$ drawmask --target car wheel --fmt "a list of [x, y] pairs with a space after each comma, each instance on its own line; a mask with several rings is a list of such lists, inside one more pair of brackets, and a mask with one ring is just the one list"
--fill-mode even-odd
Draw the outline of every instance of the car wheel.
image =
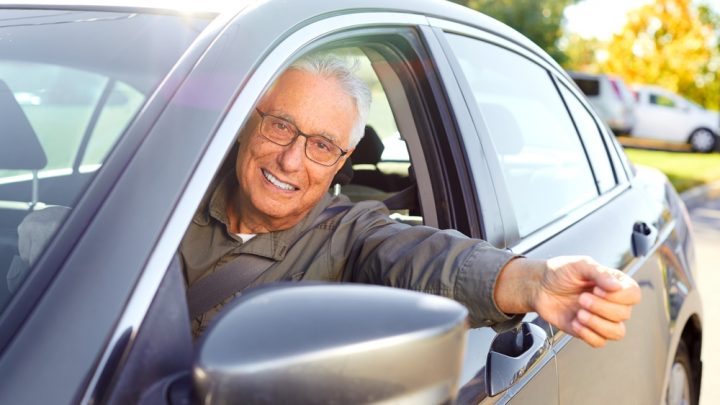
[[687, 347], [684, 341], [680, 341], [670, 372], [670, 376], [668, 384], [666, 401], [667, 405], [693, 405], [697, 404], [698, 397], [697, 388], [692, 377], [692, 372], [691, 363]]
[[711, 131], [705, 128], [701, 128], [694, 131], [690, 137], [690, 143], [693, 151], [699, 152], [706, 153], [710, 152], [714, 150], [717, 142], [717, 136]]

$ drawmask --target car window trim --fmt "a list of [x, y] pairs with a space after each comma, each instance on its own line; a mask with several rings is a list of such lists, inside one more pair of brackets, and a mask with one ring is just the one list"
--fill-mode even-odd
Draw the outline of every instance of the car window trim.
[[453, 66], [453, 60], [447, 57], [445, 39], [441, 30], [428, 26], [420, 27], [429, 52], [434, 62], [434, 67], [444, 90], [445, 102], [448, 106], [457, 135], [461, 140], [459, 149], [454, 152], [457, 163], [461, 185], [462, 198], [465, 202], [465, 217], [468, 222], [469, 236], [483, 239], [496, 246], [504, 246], [504, 231], [500, 208], [497, 201], [495, 187], [486, 159], [471, 159], [470, 154], [484, 156], [486, 147], [478, 133], [474, 121], [477, 117], [470, 111]]
[[609, 132], [597, 114], [575, 82], [566, 74], [558, 74], [554, 71], [553, 78], [565, 86], [567, 90], [571, 92], [591, 115], [601, 134], [602, 140], [610, 157], [612, 166], [615, 173], [617, 184], [626, 184], [629, 182], [627, 169], [618, 155], [619, 151], [615, 148], [613, 140], [616, 136]]
[[598, 169], [595, 165], [595, 162], [591, 159], [586, 142], [586, 138], [595, 135], [581, 133], [576, 117], [571, 112], [568, 100], [564, 96], [560, 85], [567, 91], [578, 101], [591, 118], [595, 127], [598, 131], [598, 136], [600, 136], [601, 143], [605, 152], [604, 155], [610, 164], [615, 184], [608, 191], [614, 189], [618, 184], [618, 175], [609, 153], [609, 149], [601, 130], [588, 108], [584, 106], [578, 97], [572, 93], [569, 87], [560, 82], [556, 76], [551, 74], [551, 77], [568, 115], [579, 138], [584, 152], [591, 169], [598, 195], [604, 194], [600, 187]]

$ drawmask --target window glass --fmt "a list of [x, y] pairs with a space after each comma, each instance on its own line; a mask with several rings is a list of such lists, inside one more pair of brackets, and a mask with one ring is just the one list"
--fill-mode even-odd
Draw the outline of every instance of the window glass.
[[662, 95], [650, 93], [649, 100], [651, 104], [668, 107], [675, 107], [675, 102], [669, 97]]
[[83, 171], [92, 171], [100, 165], [117, 139], [121, 135], [132, 118], [140, 108], [145, 100], [145, 95], [124, 82], [114, 82], [105, 105], [101, 112], [90, 138], [82, 160], [82, 164], [78, 170]]
[[480, 41], [457, 35], [448, 35], [448, 40], [468, 81], [499, 158], [503, 175], [509, 192], [517, 222], [520, 236], [525, 236], [574, 209], [597, 195], [594, 179], [584, 151], [572, 122], [549, 75], [543, 68], [512, 52]]
[[615, 186], [616, 182], [614, 174], [605, 145], [602, 139], [602, 135], [593, 117], [571, 91], [561, 84], [560, 86], [561, 92], [585, 145], [586, 151], [592, 165], [598, 189], [603, 193], [611, 189]]
[[592, 79], [572, 78], [584, 94], [588, 96], [598, 96], [600, 91], [599, 81], [596, 79]]
[[185, 16], [70, 10], [13, 10], [0, 10], [0, 113], [5, 131], [0, 139], [0, 311], [19, 286], [84, 191], [86, 186], [144, 103], [209, 20]]

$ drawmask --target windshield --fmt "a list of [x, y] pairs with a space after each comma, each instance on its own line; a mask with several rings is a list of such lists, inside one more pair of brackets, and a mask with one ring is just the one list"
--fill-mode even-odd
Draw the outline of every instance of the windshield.
[[89, 182], [112, 153], [113, 148], [150, 96], [208, 21], [184, 16], [69, 10], [11, 10], [0, 10], [0, 117], [2, 132], [0, 139], [0, 311], [5, 306], [81, 196]]

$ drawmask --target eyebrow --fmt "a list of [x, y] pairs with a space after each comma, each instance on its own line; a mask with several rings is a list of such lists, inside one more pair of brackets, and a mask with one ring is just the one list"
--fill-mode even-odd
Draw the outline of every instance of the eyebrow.
[[[268, 114], [284, 120], [294, 125], [296, 129], [300, 130], [298, 126], [293, 117], [281, 111], [273, 110], [268, 110], [270, 111]], [[327, 139], [337, 145], [337, 137], [329, 133], [323, 131], [320, 133], [309, 133], [306, 135], [313, 136], [320, 136]], [[305, 134], [305, 132], [301, 131], [302, 132]]]

